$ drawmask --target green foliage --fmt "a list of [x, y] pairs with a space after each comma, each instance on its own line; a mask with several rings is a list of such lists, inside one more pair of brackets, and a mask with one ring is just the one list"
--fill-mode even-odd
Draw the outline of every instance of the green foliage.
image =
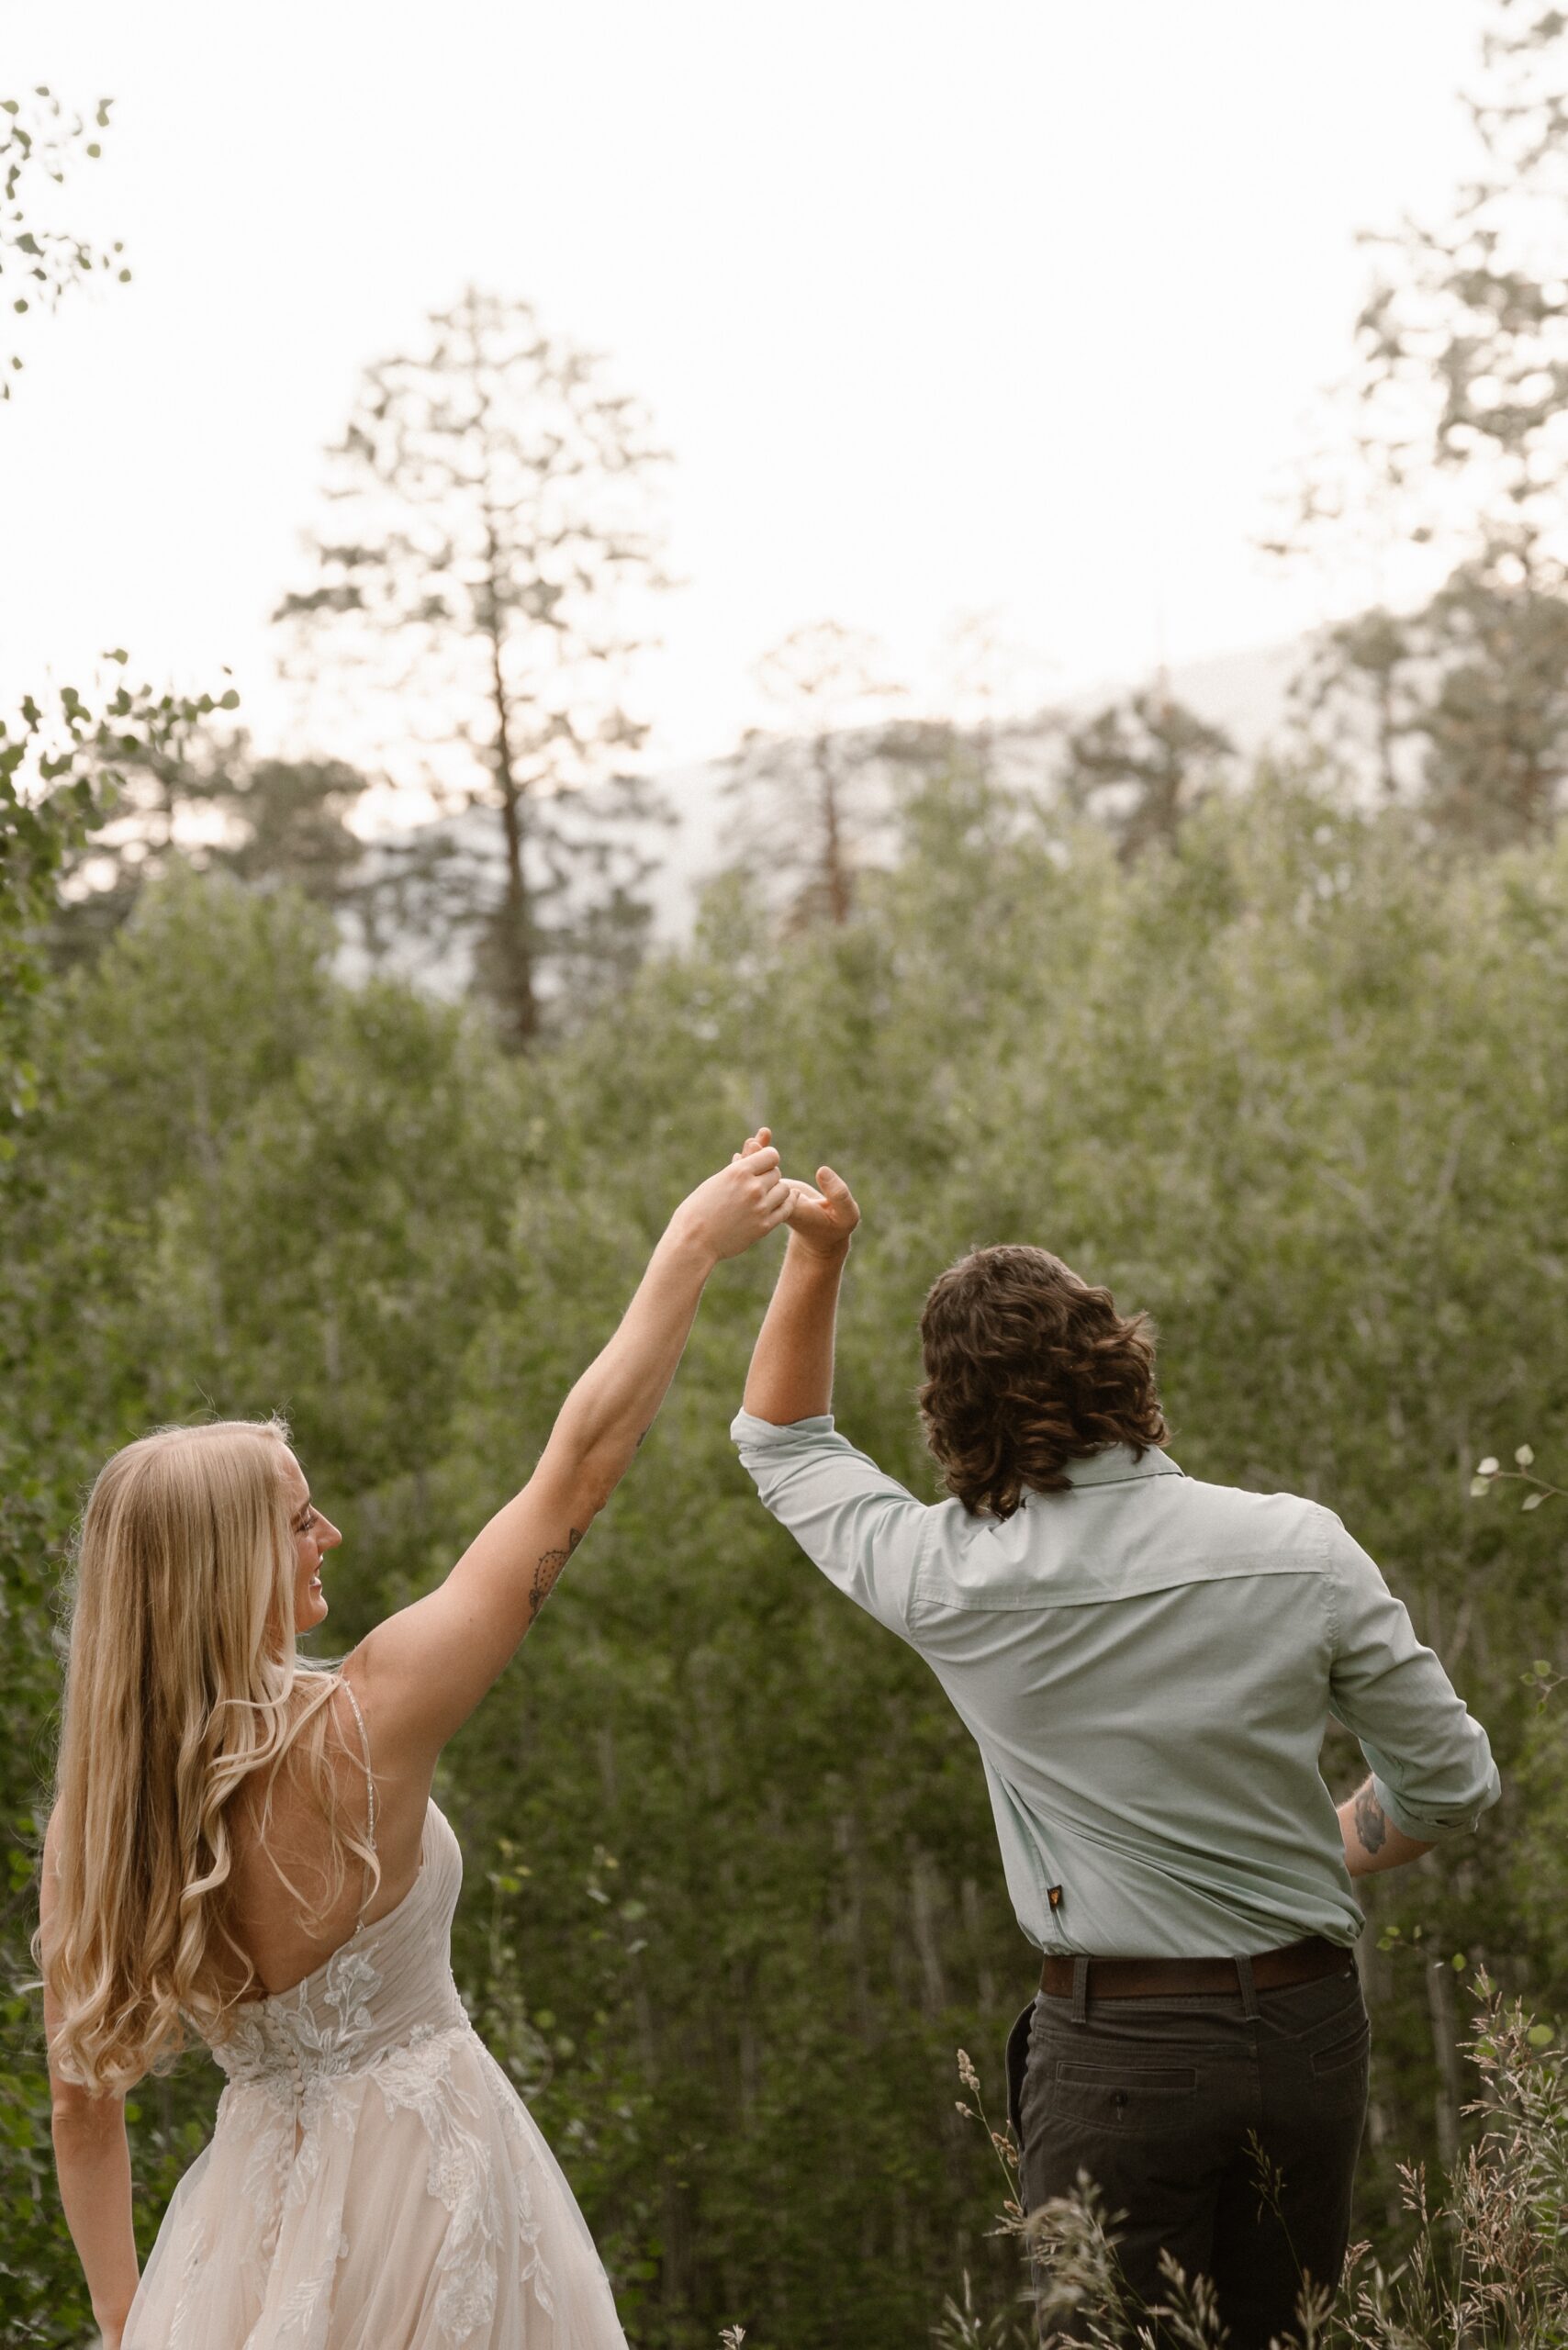
[[[1324, 1498], [1383, 1561], [1495, 1735], [1508, 1792], [1473, 1846], [1373, 1890], [1374, 2122], [1360, 2221], [1390, 2260], [1410, 2238], [1395, 2164], [1444, 2142], [1457, 2061], [1428, 1978], [1461, 1951], [1545, 2013], [1564, 2003], [1562, 1763], [1531, 1661], [1563, 1663], [1553, 1514], [1478, 1506], [1468, 1491], [1479, 1458], [1561, 1427], [1568, 1069], [1549, 1046], [1568, 1016], [1568, 856], [1562, 846], [1457, 867], [1427, 853], [1400, 817], [1350, 821], [1281, 780], [1192, 816], [1177, 845], [1124, 867], [1102, 834], [1060, 836], [958, 769], [912, 800], [901, 855], [846, 923], [773, 941], [738, 883], [715, 891], [692, 949], [647, 967], [614, 1010], [521, 1063], [474, 1018], [382, 983], [355, 992], [330, 975], [319, 919], [300, 899], [181, 872], [151, 888], [96, 963], [57, 980], [38, 1010], [50, 1091], [1, 1180], [0, 1410], [39, 1497], [6, 1563], [6, 1809], [36, 1818], [54, 1674], [45, 1591], [81, 1483], [109, 1448], [158, 1419], [204, 1411], [288, 1411], [309, 1476], [349, 1538], [332, 1563], [334, 1642], [428, 1584], [532, 1463], [563, 1392], [610, 1328], [669, 1205], [766, 1113], [792, 1168], [840, 1164], [868, 1211], [845, 1296], [837, 1407], [847, 1430], [923, 1494], [933, 1489], [913, 1412], [918, 1302], [937, 1269], [970, 1242], [1036, 1237], [1159, 1320], [1175, 1453], [1191, 1472]], [[1002, 1886], [980, 1772], [964, 1731], [914, 1658], [827, 1590], [756, 1505], [725, 1437], [774, 1267], [764, 1251], [716, 1277], [666, 1413], [504, 1682], [448, 1753], [440, 1791], [469, 1857], [454, 1952], [461, 1984], [578, 2188], [639, 2344], [683, 2350], [734, 2322], [790, 2348], [918, 2340], [966, 2268], [982, 2309], [1006, 2299], [1009, 2254], [987, 2234], [994, 2192], [944, 2088], [950, 2047], [996, 2048], [1032, 1977]], [[46, 2178], [35, 2010], [14, 2008], [6, 2031], [36, 2291], [75, 2289]], [[145, 2099], [136, 2159], [150, 2221], [214, 2091], [196, 2061]], [[24, 1979], [25, 1884], [8, 1914], [6, 1982]], [[1327, 1768], [1348, 1785], [1358, 1758], [1338, 1744]]]
[[[243, 733], [221, 738], [206, 727], [140, 746], [135, 757], [122, 753], [112, 799], [101, 794], [85, 831], [66, 847], [48, 942], [50, 959], [61, 964], [91, 957], [126, 919], [141, 888], [176, 865], [230, 874], [262, 886], [292, 885], [342, 920], [343, 934], [374, 952], [388, 905], [409, 894], [406, 867], [430, 861], [422, 842], [401, 855], [385, 855], [376, 872], [367, 869], [366, 848], [351, 822], [368, 788], [368, 778], [341, 760], [292, 761], [255, 756]], [[409, 908], [403, 926], [411, 931], [417, 918]]]
[[1486, 848], [1545, 834], [1561, 807], [1568, 762], [1568, 705], [1562, 685], [1568, 638], [1568, 534], [1563, 511], [1563, 394], [1568, 386], [1568, 18], [1539, 0], [1495, 0], [1482, 45], [1483, 71], [1468, 109], [1481, 141], [1482, 163], [1437, 221], [1404, 220], [1395, 232], [1366, 239], [1378, 253], [1378, 276], [1358, 322], [1350, 449], [1337, 448], [1310, 470], [1295, 517], [1274, 551], [1294, 553], [1369, 532], [1381, 549], [1429, 545], [1448, 569], [1437, 592], [1368, 611], [1326, 632], [1304, 690], [1310, 732], [1355, 772], [1420, 803], [1446, 834]]
[[[0, 99], [0, 310], [14, 319], [38, 309], [51, 310], [71, 288], [105, 271], [123, 284], [131, 277], [118, 241], [105, 249], [40, 218], [48, 188], [62, 186], [77, 159], [98, 160], [102, 142], [93, 134], [107, 129], [112, 101], [100, 98], [90, 119], [68, 113], [48, 85], [39, 85], [26, 96]], [[0, 402], [11, 398], [10, 376], [25, 364], [18, 351], [7, 346], [0, 358]]]
[[[57, 880], [70, 856], [113, 804], [132, 764], [177, 758], [193, 728], [216, 711], [238, 707], [236, 692], [191, 698], [109, 682], [94, 707], [70, 686], [43, 703], [26, 696], [13, 722], [0, 721], [0, 1158], [15, 1147], [10, 1129], [37, 1102], [37, 1070], [28, 1052], [28, 998], [38, 992], [43, 970], [42, 934], [55, 916]], [[112, 667], [123, 670], [128, 655], [119, 650], [106, 656]]]
[[[27, 695], [11, 722], [0, 721], [0, 1163], [14, 1150], [13, 1127], [37, 1102], [37, 1069], [29, 1054], [30, 1004], [42, 976], [41, 933], [56, 914], [57, 883], [71, 856], [111, 805], [133, 767], [175, 764], [193, 727], [216, 711], [239, 706], [233, 690], [193, 699], [128, 687], [122, 677], [106, 682], [94, 708], [73, 686], [39, 699]], [[11, 311], [24, 314], [37, 299], [51, 309], [68, 287], [96, 268], [118, 267], [120, 246], [105, 252], [36, 217], [40, 186], [62, 185], [74, 150], [95, 160], [101, 151], [81, 118], [68, 117], [46, 84], [27, 98], [0, 100], [0, 278], [23, 279], [32, 295], [15, 294]], [[106, 128], [110, 101], [99, 100], [93, 127]], [[105, 655], [111, 667], [123, 672], [129, 656], [119, 649]], [[0, 400], [10, 397], [9, 381], [0, 381]], [[10, 369], [23, 364], [13, 352]]]

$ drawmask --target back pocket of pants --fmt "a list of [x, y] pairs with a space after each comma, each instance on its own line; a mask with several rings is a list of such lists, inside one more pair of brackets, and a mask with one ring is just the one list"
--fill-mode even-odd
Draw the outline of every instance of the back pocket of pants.
[[1312, 2093], [1318, 2112], [1325, 2117], [1352, 2114], [1363, 2109], [1367, 2094], [1370, 2059], [1370, 2030], [1362, 2018], [1350, 2032], [1340, 2031], [1309, 2053]]
[[1370, 2048], [1370, 2033], [1365, 2021], [1359, 2021], [1352, 2031], [1311, 2053], [1311, 2066], [1315, 2076], [1319, 2079], [1332, 2078], [1367, 2060]]
[[1365, 2074], [1370, 2059], [1370, 2030], [1364, 2019], [1360, 2019], [1350, 2032], [1342, 2032], [1310, 2053], [1310, 2067], [1315, 2082], [1327, 2092], [1337, 2093], [1352, 2086], [1358, 2077]]
[[1195, 2067], [1141, 2064], [1128, 2066], [1100, 2065], [1081, 2058], [1060, 2057], [1056, 2064], [1050, 2110], [1101, 2131], [1151, 2134], [1189, 2126], [1198, 2085]]

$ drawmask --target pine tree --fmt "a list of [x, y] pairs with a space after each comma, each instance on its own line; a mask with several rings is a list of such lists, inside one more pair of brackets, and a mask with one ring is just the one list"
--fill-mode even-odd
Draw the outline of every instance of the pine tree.
[[728, 788], [738, 807], [731, 835], [743, 862], [786, 893], [785, 912], [791, 926], [847, 923], [854, 908], [859, 874], [873, 858], [891, 812], [890, 767], [894, 754], [885, 712], [899, 691], [888, 676], [886, 655], [875, 640], [832, 619], [798, 628], [770, 650], [757, 666], [757, 683], [778, 716], [773, 727], [750, 729], [730, 764]]
[[626, 823], [654, 813], [649, 793], [622, 766], [646, 733], [624, 704], [627, 661], [643, 642], [649, 591], [661, 584], [655, 483], [665, 459], [637, 403], [608, 384], [599, 359], [544, 332], [530, 305], [467, 288], [451, 310], [434, 315], [420, 345], [367, 369], [342, 440], [328, 453], [335, 529], [314, 541], [314, 584], [286, 598], [279, 611], [314, 656], [344, 655], [359, 688], [368, 677], [401, 741], [427, 756], [423, 778], [450, 806], [492, 810], [500, 856], [500, 890], [475, 906], [476, 972], [516, 1045], [528, 1046], [541, 1028], [550, 978], [601, 943], [607, 907], [622, 940], [641, 918], [636, 892], [648, 867], [625, 838]]
[[1060, 789], [1068, 806], [1107, 824], [1126, 862], [1154, 845], [1172, 845], [1182, 823], [1215, 785], [1236, 753], [1231, 738], [1175, 699], [1165, 687], [1157, 685], [1106, 706], [1067, 735]]

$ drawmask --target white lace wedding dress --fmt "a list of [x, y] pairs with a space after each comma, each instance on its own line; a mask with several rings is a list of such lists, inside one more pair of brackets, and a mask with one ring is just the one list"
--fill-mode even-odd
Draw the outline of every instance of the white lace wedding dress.
[[420, 1868], [409, 1895], [385, 1917], [361, 1927], [321, 1967], [290, 1990], [247, 2004], [231, 2036], [213, 2052], [228, 2076], [213, 2137], [174, 2195], [127, 2322], [122, 2350], [625, 2350], [606, 2275], [568, 2185], [526, 2109], [468, 2022], [450, 1971], [449, 1935], [462, 1875], [460, 1847], [433, 1802], [426, 1815]]

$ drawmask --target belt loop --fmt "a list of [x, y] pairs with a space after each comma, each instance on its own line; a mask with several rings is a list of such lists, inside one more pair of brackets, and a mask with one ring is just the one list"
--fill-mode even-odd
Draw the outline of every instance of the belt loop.
[[1070, 2020], [1075, 2025], [1085, 2025], [1087, 2021], [1087, 2010], [1089, 1960], [1086, 1955], [1079, 1954], [1074, 1957]]
[[1235, 1959], [1241, 1998], [1243, 2020], [1249, 2021], [1259, 2020], [1260, 2014], [1257, 1995], [1251, 1958], [1242, 1954]]

